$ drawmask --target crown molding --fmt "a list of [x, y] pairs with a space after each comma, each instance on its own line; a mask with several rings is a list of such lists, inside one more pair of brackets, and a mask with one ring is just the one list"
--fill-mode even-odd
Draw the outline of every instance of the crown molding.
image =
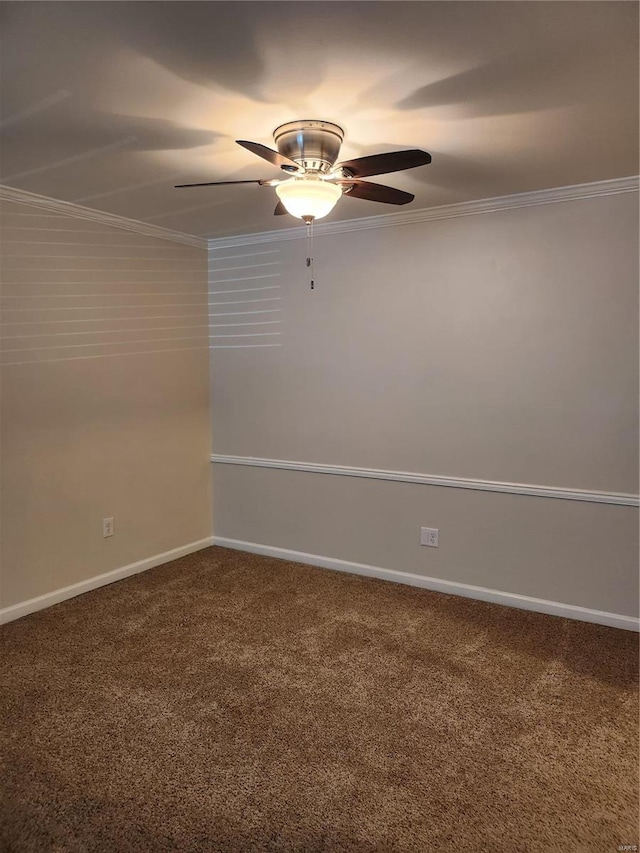
[[[514, 194], [505, 196], [462, 202], [443, 206], [411, 210], [335, 222], [315, 224], [314, 229], [316, 236], [344, 233], [475, 215], [512, 209], [600, 197], [638, 191], [640, 184], [639, 175], [621, 178]], [[246, 245], [277, 242], [303, 238], [306, 234], [306, 226], [300, 226], [277, 231], [268, 231], [223, 238], [211, 238], [207, 243], [212, 250]]]
[[[638, 175], [628, 177], [457, 203], [443, 206], [405, 211], [327, 223], [319, 223], [314, 227], [317, 236], [345, 233], [467, 216], [533, 206], [606, 196], [638, 191], [640, 184]], [[307, 235], [305, 226], [220, 238], [198, 237], [125, 217], [0, 184], [0, 200], [29, 205], [49, 212], [88, 220], [140, 234], [200, 248], [218, 249], [299, 239]]]
[[470, 478], [462, 478], [429, 474], [305, 462], [218, 454], [211, 454], [212, 463], [315, 473], [444, 487], [492, 492], [623, 506], [639, 507], [640, 503], [640, 496], [634, 494], [605, 492], [530, 484], [492, 481]]
[[198, 248], [206, 248], [208, 243], [206, 239], [167, 229], [151, 224], [131, 219], [118, 215], [41, 195], [17, 188], [4, 185], [0, 185], [0, 200], [29, 205], [48, 212], [83, 219], [126, 230], [143, 235], [171, 241]]

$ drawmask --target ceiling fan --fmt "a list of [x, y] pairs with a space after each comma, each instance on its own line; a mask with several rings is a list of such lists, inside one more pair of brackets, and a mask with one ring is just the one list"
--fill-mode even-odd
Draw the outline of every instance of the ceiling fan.
[[344, 135], [343, 128], [333, 123], [320, 120], [297, 120], [278, 126], [273, 134], [277, 151], [259, 143], [237, 139], [238, 144], [286, 172], [289, 177], [281, 179], [223, 181], [178, 185], [177, 188], [254, 183], [263, 186], [274, 187], [279, 200], [273, 215], [290, 214], [304, 220], [307, 224], [328, 214], [343, 195], [389, 204], [404, 205], [415, 199], [413, 194], [391, 187], [363, 180], [365, 177], [409, 169], [431, 163], [430, 153], [417, 149], [405, 150], [362, 157], [336, 163]]

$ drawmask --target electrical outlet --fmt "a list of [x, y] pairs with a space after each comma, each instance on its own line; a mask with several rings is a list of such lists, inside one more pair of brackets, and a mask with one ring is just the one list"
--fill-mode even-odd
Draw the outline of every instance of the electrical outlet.
[[114, 517], [108, 517], [103, 519], [103, 538], [109, 537], [114, 535]]
[[432, 547], [439, 547], [439, 530], [434, 528], [421, 527], [421, 534], [420, 539], [421, 545]]

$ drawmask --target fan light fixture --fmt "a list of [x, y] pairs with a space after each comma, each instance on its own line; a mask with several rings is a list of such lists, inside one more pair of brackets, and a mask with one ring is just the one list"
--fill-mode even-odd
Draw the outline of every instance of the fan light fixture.
[[306, 176], [300, 178], [294, 177], [276, 186], [275, 191], [289, 214], [304, 220], [319, 219], [327, 215], [333, 208], [342, 194], [340, 186], [325, 181], [315, 177]]
[[249, 140], [235, 140], [239, 145], [287, 173], [288, 179], [247, 179], [224, 181], [212, 181], [194, 184], [176, 185], [180, 187], [202, 187], [237, 184], [256, 184], [263, 187], [274, 187], [279, 200], [274, 212], [275, 217], [288, 213], [303, 220], [307, 226], [307, 255], [306, 264], [311, 273], [311, 288], [314, 289], [313, 268], [313, 222], [328, 215], [344, 193], [353, 198], [394, 205], [403, 205], [413, 201], [414, 195], [403, 190], [363, 180], [369, 176], [401, 171], [431, 163], [431, 154], [420, 149], [409, 149], [365, 156], [349, 160], [337, 162], [345, 131], [339, 125], [324, 120], [306, 119], [288, 122], [276, 128], [273, 134], [277, 150]]

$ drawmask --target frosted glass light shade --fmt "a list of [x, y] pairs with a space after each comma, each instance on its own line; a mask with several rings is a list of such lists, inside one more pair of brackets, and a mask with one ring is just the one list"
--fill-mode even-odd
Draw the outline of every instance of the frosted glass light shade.
[[331, 211], [342, 194], [340, 187], [317, 178], [293, 178], [275, 187], [276, 193], [289, 213], [299, 218], [313, 217], [315, 220], [324, 217]]

